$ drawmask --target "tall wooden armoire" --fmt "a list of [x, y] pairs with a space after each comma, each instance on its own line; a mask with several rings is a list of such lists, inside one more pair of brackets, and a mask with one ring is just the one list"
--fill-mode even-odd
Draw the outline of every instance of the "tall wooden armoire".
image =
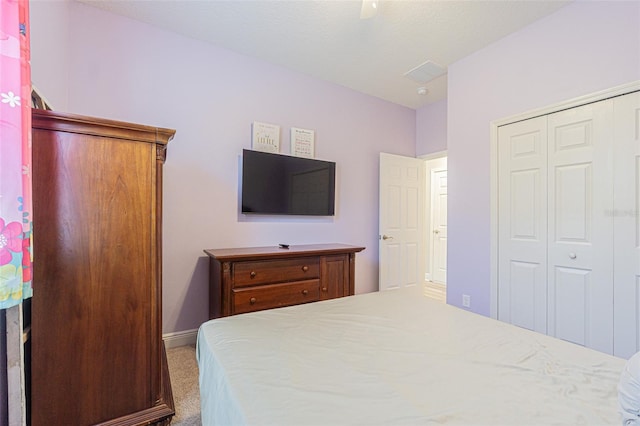
[[32, 354], [31, 417], [33, 426], [106, 424], [111, 425], [168, 424], [174, 413], [173, 400], [161, 332], [162, 292], [161, 269], [162, 203], [162, 170], [167, 144], [174, 134], [172, 130], [47, 111], [33, 110], [33, 182], [34, 266], [32, 312]]

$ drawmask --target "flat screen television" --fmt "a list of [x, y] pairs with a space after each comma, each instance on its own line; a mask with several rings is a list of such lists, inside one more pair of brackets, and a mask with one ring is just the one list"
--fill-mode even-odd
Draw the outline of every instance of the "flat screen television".
[[280, 215], [298, 215], [333, 216], [335, 208], [335, 162], [249, 150], [244, 149], [242, 160], [241, 213]]

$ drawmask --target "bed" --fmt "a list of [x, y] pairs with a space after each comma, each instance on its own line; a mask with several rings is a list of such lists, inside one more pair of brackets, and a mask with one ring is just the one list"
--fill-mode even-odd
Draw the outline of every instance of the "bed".
[[197, 352], [203, 425], [417, 425], [436, 424], [459, 425], [616, 425], [621, 423], [617, 399], [617, 387], [625, 360], [504, 323], [429, 299], [421, 286], [403, 289], [364, 294], [326, 301], [216, 319], [204, 323], [198, 331]]

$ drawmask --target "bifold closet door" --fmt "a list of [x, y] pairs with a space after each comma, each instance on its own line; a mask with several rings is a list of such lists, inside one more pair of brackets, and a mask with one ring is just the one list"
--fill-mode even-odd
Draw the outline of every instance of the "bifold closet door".
[[613, 101], [607, 100], [548, 115], [548, 334], [607, 353], [613, 353], [613, 219], [609, 213], [613, 207]]
[[499, 186], [498, 219], [498, 319], [609, 353], [613, 351], [613, 220], [607, 213], [613, 206], [612, 150], [613, 104], [608, 100], [500, 127], [498, 137]]
[[640, 349], [640, 256], [640, 91], [614, 99], [614, 162], [615, 166], [614, 183], [614, 208], [607, 213], [612, 216], [614, 221], [614, 276], [615, 280], [614, 295], [614, 354], [627, 359]]
[[499, 131], [499, 260], [498, 319], [510, 323], [546, 334], [547, 330], [547, 200], [546, 196], [547, 178], [547, 117], [539, 117], [501, 127]]

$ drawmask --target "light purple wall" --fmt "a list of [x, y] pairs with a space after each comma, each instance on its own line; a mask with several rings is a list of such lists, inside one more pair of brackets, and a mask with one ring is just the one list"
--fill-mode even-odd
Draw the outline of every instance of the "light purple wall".
[[[366, 250], [356, 256], [356, 293], [370, 292], [378, 289], [378, 158], [381, 151], [410, 156], [415, 156], [415, 111], [197, 41], [78, 3], [69, 4], [69, 112], [177, 129], [176, 137], [169, 145], [164, 177], [163, 311], [164, 333], [194, 329], [208, 318], [208, 263], [202, 249], [211, 248], [335, 242], [366, 246]], [[337, 162], [337, 215], [331, 218], [306, 218], [244, 217], [238, 214], [239, 161], [242, 149], [251, 147], [251, 124], [254, 120], [281, 125], [281, 151], [289, 152], [289, 128], [294, 127], [314, 129], [316, 133], [316, 157]], [[64, 48], [42, 36], [33, 40], [39, 50]], [[48, 65], [35, 56], [32, 66], [41, 72]]]
[[640, 79], [640, 2], [602, 2], [578, 1], [541, 20], [450, 66], [448, 70], [448, 267], [448, 303], [461, 306], [462, 293], [472, 297], [472, 310], [488, 316], [490, 311], [490, 121], [496, 120]]
[[67, 110], [68, 106], [69, 34], [69, 10], [67, 1], [32, 1], [30, 3], [30, 25], [32, 68], [32, 83], [50, 103], [57, 110]]
[[447, 150], [447, 100], [446, 99], [427, 105], [416, 111], [416, 155], [419, 156], [435, 153]]

